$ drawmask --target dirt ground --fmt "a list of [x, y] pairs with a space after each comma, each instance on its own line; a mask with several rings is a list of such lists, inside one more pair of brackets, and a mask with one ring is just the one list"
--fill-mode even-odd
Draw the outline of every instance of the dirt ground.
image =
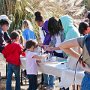
[[[5, 79], [6, 75], [6, 64], [4, 62], [0, 61], [0, 70], [2, 78], [2, 80], [0, 82], [0, 90], [5, 90], [6, 84], [6, 77]], [[28, 86], [28, 82], [27, 79], [23, 78], [23, 85], [21, 85], [21, 90], [27, 90]], [[59, 90], [58, 84], [59, 86], [59, 80], [56, 80], [55, 82], [55, 86], [54, 90]], [[15, 90], [15, 81], [13, 77], [12, 83], [12, 87], [13, 89], [11, 90]], [[41, 84], [38, 89], [39, 90], [43, 90], [45, 89], [41, 88]]]

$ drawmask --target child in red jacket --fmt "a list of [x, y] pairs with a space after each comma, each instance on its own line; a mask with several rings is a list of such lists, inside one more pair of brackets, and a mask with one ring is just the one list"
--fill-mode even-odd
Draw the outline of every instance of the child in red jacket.
[[11, 38], [11, 42], [6, 46], [2, 52], [4, 56], [5, 57], [7, 62], [8, 62], [7, 75], [6, 86], [6, 90], [12, 90], [11, 84], [12, 76], [13, 72], [15, 75], [16, 85], [15, 90], [20, 90], [20, 55], [22, 52], [22, 48], [20, 44], [19, 43], [20, 36], [19, 36], [18, 32], [14, 32], [16, 31], [12, 32], [10, 36]]

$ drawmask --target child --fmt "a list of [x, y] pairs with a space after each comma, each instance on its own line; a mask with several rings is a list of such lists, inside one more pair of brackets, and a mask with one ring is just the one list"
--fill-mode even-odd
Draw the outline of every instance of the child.
[[29, 86], [28, 90], [36, 90], [37, 88], [37, 75], [38, 71], [37, 66], [37, 62], [38, 62], [42, 61], [40, 60], [47, 57], [47, 55], [38, 56], [34, 51], [36, 47], [36, 43], [34, 41], [30, 40], [26, 42], [26, 70], [29, 81]]
[[25, 44], [27, 40], [33, 40], [37, 41], [36, 38], [36, 36], [33, 30], [33, 27], [30, 21], [28, 20], [24, 20], [22, 26], [23, 26], [23, 30], [22, 34], [24, 39], [24, 44]]
[[12, 32], [10, 36], [11, 38], [11, 43], [10, 43], [6, 46], [2, 52], [4, 56], [5, 57], [7, 62], [8, 62], [8, 66], [7, 71], [8, 69], [7, 74], [6, 89], [7, 90], [12, 90], [11, 85], [12, 76], [13, 72], [15, 75], [16, 85], [15, 90], [20, 90], [20, 55], [22, 52], [22, 48], [19, 43], [19, 39], [20, 39], [18, 32], [14, 32], [16, 31]]

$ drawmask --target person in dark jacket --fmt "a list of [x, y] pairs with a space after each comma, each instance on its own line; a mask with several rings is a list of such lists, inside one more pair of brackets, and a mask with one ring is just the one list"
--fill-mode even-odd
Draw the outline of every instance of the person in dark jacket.
[[[9, 26], [11, 22], [11, 20], [9, 20], [9, 18], [5, 15], [0, 15], [0, 53], [2, 53], [2, 51], [7, 43], [10, 41], [10, 38], [7, 31], [9, 28]], [[0, 73], [0, 81], [1, 79], [1, 71]]]
[[6, 20], [1, 19], [0, 22], [0, 51], [1, 53], [6, 43], [9, 43], [7, 42], [11, 39], [10, 38], [7, 31], [9, 27], [9, 22]]

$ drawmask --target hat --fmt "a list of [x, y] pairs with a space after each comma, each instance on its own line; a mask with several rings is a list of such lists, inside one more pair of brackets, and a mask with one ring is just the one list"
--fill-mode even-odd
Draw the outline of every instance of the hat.
[[8, 17], [7, 15], [6, 15], [0, 15], [0, 20], [7, 20], [9, 24], [10, 23], [12, 22]]

